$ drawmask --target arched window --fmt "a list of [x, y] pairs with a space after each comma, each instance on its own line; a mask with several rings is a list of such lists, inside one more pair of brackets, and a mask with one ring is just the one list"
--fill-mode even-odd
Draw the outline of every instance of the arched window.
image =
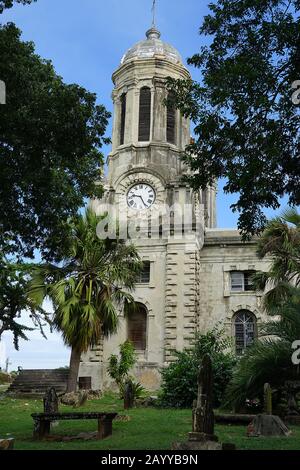
[[242, 310], [237, 312], [234, 318], [234, 330], [235, 336], [236, 354], [241, 355], [248, 346], [252, 344], [257, 335], [256, 330], [256, 319], [254, 315], [250, 312], [246, 310]]
[[169, 101], [167, 107], [167, 142], [173, 144], [175, 144], [176, 121], [176, 109], [174, 101], [174, 95], [173, 93], [169, 93], [168, 99]]
[[120, 129], [120, 145], [122, 145], [124, 144], [125, 132], [126, 114], [126, 103], [127, 97], [125, 92], [121, 97], [121, 110]]
[[136, 350], [143, 351], [147, 350], [146, 349], [147, 322], [147, 311], [145, 306], [140, 303], [136, 311], [131, 313], [128, 318], [128, 338], [133, 344]]
[[140, 91], [139, 115], [139, 141], [150, 141], [151, 112], [151, 90], [147, 87], [143, 87]]

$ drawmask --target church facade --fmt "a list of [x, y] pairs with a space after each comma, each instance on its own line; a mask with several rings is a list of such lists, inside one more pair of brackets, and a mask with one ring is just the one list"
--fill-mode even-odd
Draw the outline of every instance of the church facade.
[[203, 191], [194, 192], [182, 178], [190, 172], [180, 159], [190, 141], [190, 122], [169, 102], [165, 101], [168, 96], [166, 83], [168, 77], [179, 79], [189, 79], [190, 75], [176, 49], [162, 41], [158, 30], [153, 27], [146, 33], [146, 39], [133, 46], [124, 56], [120, 66], [113, 76], [114, 88], [113, 92], [114, 114], [112, 150], [108, 158], [108, 173], [103, 200], [91, 202], [97, 213], [114, 212], [137, 247], [145, 266], [133, 295], [139, 306], [139, 310], [126, 319], [120, 312], [120, 324], [118, 332], [82, 356], [79, 375], [79, 386], [83, 388], [103, 389], [111, 387], [111, 383], [106, 371], [110, 355], [118, 353], [120, 344], [129, 339], [134, 343], [138, 358], [135, 375], [145, 388], [155, 391], [160, 385], [160, 369], [174, 360], [174, 350], [181, 350], [191, 344], [196, 331], [206, 332], [220, 323], [232, 337], [236, 353], [240, 355], [257, 334], [257, 327], [264, 317], [261, 305], [261, 296], [252, 289], [251, 278], [252, 272], [269, 269], [266, 261], [257, 258], [255, 241], [243, 242], [237, 230], [217, 229], [216, 224], [216, 187], [210, 187]]

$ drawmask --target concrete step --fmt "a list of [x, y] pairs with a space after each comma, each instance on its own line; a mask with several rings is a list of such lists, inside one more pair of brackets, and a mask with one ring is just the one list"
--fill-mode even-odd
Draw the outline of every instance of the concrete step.
[[68, 375], [68, 370], [57, 370], [42, 369], [38, 370], [22, 370], [11, 385], [7, 391], [8, 395], [43, 395], [48, 388], [54, 387], [60, 393], [65, 391], [67, 383]]

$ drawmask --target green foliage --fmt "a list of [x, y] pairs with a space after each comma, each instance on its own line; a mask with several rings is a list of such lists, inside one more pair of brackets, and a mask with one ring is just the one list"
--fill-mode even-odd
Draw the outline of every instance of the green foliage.
[[122, 308], [134, 305], [133, 297], [127, 292], [133, 289], [135, 281], [141, 269], [140, 259], [134, 246], [127, 243], [123, 240], [99, 239], [97, 235], [97, 226], [103, 220], [103, 216], [97, 216], [92, 210], [87, 209], [85, 214], [76, 217], [70, 223], [70, 235], [65, 243], [67, 247], [64, 259], [60, 266], [47, 264], [36, 267], [33, 272], [29, 296], [39, 306], [47, 296], [51, 299], [54, 307], [54, 324], [58, 330], [62, 332], [66, 344], [82, 352], [97, 344], [101, 338], [117, 331], [118, 323], [118, 307]]
[[[120, 352], [119, 357], [115, 355], [111, 355], [109, 360], [108, 373], [110, 377], [114, 380], [119, 388], [121, 399], [123, 396], [125, 383], [130, 379], [133, 385], [134, 383], [129, 376], [129, 372], [135, 364], [137, 359], [135, 350], [133, 345], [130, 341], [126, 341], [120, 345]], [[137, 390], [138, 392], [138, 385]]]
[[247, 348], [234, 373], [233, 378], [226, 392], [226, 403], [238, 406], [243, 405], [246, 399], [256, 398], [262, 394], [264, 383], [268, 382], [274, 388], [279, 389], [283, 387], [286, 380], [299, 380], [299, 368], [292, 363], [292, 343], [300, 338], [300, 266], [299, 261], [300, 251], [300, 216], [294, 208], [284, 213], [282, 217], [277, 217], [269, 222], [259, 242], [258, 250], [261, 257], [270, 256], [271, 260], [270, 272], [264, 273], [257, 273], [253, 279], [255, 287], [260, 290], [268, 288], [263, 298], [264, 307], [269, 315], [279, 315], [279, 319], [273, 319], [261, 325], [259, 333], [261, 337], [251, 347]]
[[69, 218], [75, 216], [87, 198], [102, 196], [102, 187], [93, 183], [100, 180], [103, 163], [103, 156], [100, 150], [103, 144], [109, 142], [104, 136], [110, 115], [103, 106], [96, 104], [96, 95], [75, 84], [65, 84], [61, 77], [57, 75], [50, 61], [43, 60], [35, 52], [33, 43], [20, 41], [21, 31], [12, 23], [0, 26], [0, 79], [6, 83], [6, 105], [1, 106], [0, 121], [0, 223], [1, 227], [0, 240], [0, 248], [6, 252], [21, 256], [33, 257], [35, 248], [41, 251], [44, 258], [57, 260], [62, 256], [65, 248], [64, 243], [70, 235]]
[[134, 399], [138, 399], [142, 397], [145, 393], [145, 388], [141, 385], [142, 384], [133, 380], [131, 380], [133, 391], [133, 393]]
[[13, 7], [14, 3], [19, 3], [24, 5], [29, 4], [36, 1], [37, 0], [0, 0], [0, 14], [2, 14], [5, 9], [8, 9]]
[[[0, 341], [2, 334], [6, 331], [10, 331], [13, 336], [14, 345], [17, 350], [19, 349], [19, 339], [28, 340], [27, 333], [28, 332], [38, 328], [45, 338], [43, 327], [47, 324], [51, 325], [50, 316], [41, 306], [36, 306], [34, 302], [28, 297], [27, 292], [30, 280], [30, 274], [33, 268], [33, 265], [23, 263], [15, 264], [8, 262], [6, 258], [0, 258]], [[25, 310], [28, 312], [32, 321], [33, 327], [25, 326], [18, 322]]]
[[8, 384], [12, 382], [12, 378], [10, 374], [5, 373], [1, 371], [0, 372], [0, 385]]
[[274, 389], [283, 387], [286, 380], [300, 380], [299, 367], [292, 363], [292, 343], [300, 338], [300, 289], [294, 288], [290, 288], [290, 299], [281, 303], [281, 311], [280, 320], [267, 322], [261, 326], [260, 334], [263, 336], [247, 349], [234, 371], [233, 377], [226, 391], [226, 396], [225, 401], [227, 405], [232, 405], [239, 406], [244, 405], [246, 399], [258, 398], [262, 393], [264, 383], [269, 383]]
[[237, 203], [232, 206], [233, 210], [240, 212], [239, 227], [245, 235], [261, 231], [266, 223], [266, 219], [262, 211], [264, 207], [279, 208], [280, 198], [285, 194], [289, 195], [289, 203], [297, 206], [300, 202], [300, 172], [299, 147], [300, 107], [292, 99], [293, 92], [299, 98], [299, 84], [293, 91], [292, 84], [300, 77], [299, 44], [299, 19], [300, 5], [299, 0], [284, 1], [280, 0], [214, 0], [209, 4], [210, 12], [204, 19], [200, 29], [200, 34], [207, 36], [207, 45], [189, 59], [188, 63], [198, 68], [201, 75], [201, 82], [169, 80], [169, 87], [175, 94], [177, 105], [184, 114], [191, 117], [195, 124], [195, 141], [188, 149], [185, 160], [193, 172], [187, 179], [195, 189], [205, 188], [219, 178], [226, 178], [225, 193], [239, 194]]
[[29, 294], [35, 305], [40, 306], [47, 296], [51, 299], [54, 309], [54, 326], [62, 333], [65, 343], [72, 348], [68, 381], [68, 391], [75, 391], [81, 353], [98, 344], [103, 337], [116, 332], [118, 327], [118, 314], [121, 309], [127, 314], [135, 304], [133, 296], [128, 292], [133, 289], [142, 265], [135, 247], [123, 240], [117, 239], [100, 239], [97, 235], [97, 227], [103, 220], [104, 216], [97, 216], [93, 210], [87, 209], [85, 215], [80, 215], [70, 221], [70, 229], [69, 236], [65, 241], [65, 253], [63, 261], [59, 266], [49, 264], [37, 266], [33, 272]]
[[222, 400], [225, 389], [232, 376], [232, 371], [235, 364], [236, 360], [232, 354], [226, 351], [231, 345], [231, 341], [224, 337], [224, 331], [218, 327], [206, 334], [197, 334], [193, 345], [190, 349], [186, 349], [182, 352], [175, 352], [177, 360], [161, 371], [162, 375], [162, 389], [160, 397], [160, 405], [164, 407], [191, 408], [193, 402], [197, 395], [197, 379], [199, 367], [202, 359], [205, 354], [210, 354], [212, 358], [214, 377], [214, 406], [219, 406]]
[[290, 296], [290, 291], [291, 285], [298, 287], [300, 286], [300, 216], [296, 208], [292, 208], [283, 212], [283, 214], [269, 221], [265, 230], [259, 240], [258, 247], [258, 255], [262, 258], [268, 255], [271, 259], [271, 266], [268, 272], [257, 273], [253, 279], [253, 283], [257, 290], [262, 290], [267, 289], [263, 299], [263, 304], [268, 313], [272, 315], [281, 314], [282, 306], [282, 301], [286, 301]]

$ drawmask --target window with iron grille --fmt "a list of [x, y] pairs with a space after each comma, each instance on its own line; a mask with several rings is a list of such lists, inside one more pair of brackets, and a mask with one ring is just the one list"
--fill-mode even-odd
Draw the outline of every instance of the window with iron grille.
[[144, 261], [143, 264], [143, 268], [138, 278], [137, 283], [145, 284], [149, 284], [150, 283], [151, 265], [150, 261]]
[[169, 98], [170, 102], [168, 103], [167, 110], [167, 142], [173, 144], [175, 144], [175, 136], [176, 116], [176, 112], [175, 103], [173, 102], [174, 96], [173, 94], [169, 94]]
[[125, 132], [126, 114], [126, 109], [127, 97], [125, 92], [121, 97], [121, 115], [120, 134], [120, 145], [122, 145], [124, 144]]
[[144, 141], [150, 141], [151, 112], [151, 90], [147, 87], [143, 87], [140, 92], [139, 115], [139, 136], [138, 140], [143, 142]]
[[251, 279], [252, 275], [255, 274], [255, 271], [244, 271], [246, 272], [238, 271], [235, 271], [231, 272], [231, 291], [234, 292], [238, 292], [253, 291], [254, 289]]
[[128, 317], [128, 340], [132, 342], [136, 350], [141, 351], [146, 351], [147, 320], [147, 312], [146, 307], [140, 304], [137, 310], [131, 313]]
[[246, 310], [242, 310], [237, 313], [234, 318], [235, 340], [236, 350], [236, 354], [239, 355], [243, 354], [243, 353], [248, 346], [252, 344], [257, 335], [256, 330], [256, 319], [254, 315], [250, 312]]

